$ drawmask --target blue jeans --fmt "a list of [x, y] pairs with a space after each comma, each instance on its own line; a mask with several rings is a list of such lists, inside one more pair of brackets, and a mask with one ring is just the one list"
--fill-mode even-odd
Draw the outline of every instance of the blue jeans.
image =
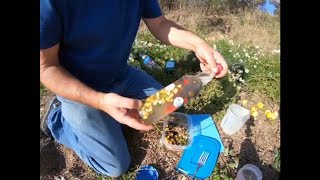
[[[98, 173], [114, 177], [120, 176], [127, 171], [130, 165], [130, 156], [125, 138], [122, 131], [121, 124], [119, 123], [106, 113], [102, 111], [93, 108], [58, 96], [58, 100], [61, 101], [61, 106], [53, 110], [49, 115], [48, 126], [51, 131], [53, 137], [60, 143], [72, 149], [81, 159]], [[130, 67], [125, 79], [118, 82], [115, 82], [113, 86], [109, 86], [104, 88], [106, 92], [113, 92], [123, 96], [132, 98], [143, 99], [153, 94], [162, 88], [163, 86], [147, 74], [135, 68]]]

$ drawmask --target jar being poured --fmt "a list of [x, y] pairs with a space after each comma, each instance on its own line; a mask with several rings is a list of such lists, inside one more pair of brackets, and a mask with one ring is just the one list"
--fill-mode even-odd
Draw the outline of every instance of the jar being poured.
[[186, 75], [177, 80], [146, 99], [145, 100], [142, 105], [138, 110], [141, 117], [144, 120], [145, 124], [152, 124], [168, 115], [189, 102], [193, 98], [199, 95], [200, 91], [202, 87], [209, 83], [212, 79], [222, 71], [222, 65], [217, 63], [218, 69], [218, 73], [212, 73], [214, 72], [208, 73], [202, 72], [196, 75]]

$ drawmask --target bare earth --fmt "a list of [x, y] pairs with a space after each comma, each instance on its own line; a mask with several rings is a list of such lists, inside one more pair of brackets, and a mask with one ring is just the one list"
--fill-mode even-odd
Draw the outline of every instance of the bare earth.
[[[247, 163], [251, 163], [257, 165], [261, 170], [263, 174], [263, 179], [279, 179], [279, 173], [270, 165], [274, 163], [275, 155], [275, 149], [280, 148], [280, 121], [278, 118], [275, 123], [271, 123], [259, 116], [257, 121], [250, 119], [242, 129], [233, 136], [228, 136], [221, 131], [220, 122], [216, 123], [225, 147], [228, 147], [236, 153], [235, 158], [240, 167]], [[132, 158], [132, 171], [140, 165], [150, 164], [157, 168], [160, 174], [160, 179], [185, 179], [185, 177], [176, 171], [175, 167], [181, 155], [181, 152], [170, 151], [160, 144], [161, 134], [157, 129], [147, 134], [126, 127], [125, 133], [127, 137], [129, 148]], [[53, 179], [71, 179], [69, 180], [82, 179], [89, 180], [97, 179], [97, 175], [77, 157], [73, 151], [57, 143], [44, 135], [40, 129], [40, 179], [46, 180]], [[249, 107], [250, 103], [255, 104], [260, 101], [265, 102], [265, 106], [270, 107], [270, 110], [277, 110], [280, 108], [271, 102], [261, 101], [261, 97], [252, 95], [250, 98]], [[40, 98], [40, 118], [44, 115], [50, 96], [48, 94]], [[221, 154], [217, 166], [223, 167], [228, 162], [228, 158]], [[242, 94], [241, 97], [247, 99], [246, 94]], [[161, 123], [157, 125], [161, 130]], [[233, 171], [232, 176], [235, 177], [236, 175]]]

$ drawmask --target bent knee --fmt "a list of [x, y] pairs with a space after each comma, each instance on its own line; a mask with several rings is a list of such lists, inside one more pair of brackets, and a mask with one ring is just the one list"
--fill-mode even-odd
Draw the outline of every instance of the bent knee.
[[104, 169], [103, 175], [104, 174], [108, 176], [115, 177], [119, 177], [126, 173], [129, 169], [131, 163], [130, 156], [124, 158], [124, 156], [121, 157], [117, 159], [119, 160], [112, 162], [104, 167], [105, 171]]
[[118, 177], [121, 176], [126, 173], [129, 169], [130, 164], [130, 160], [126, 162], [123, 162], [116, 168], [111, 172], [110, 171], [110, 176], [114, 177]]

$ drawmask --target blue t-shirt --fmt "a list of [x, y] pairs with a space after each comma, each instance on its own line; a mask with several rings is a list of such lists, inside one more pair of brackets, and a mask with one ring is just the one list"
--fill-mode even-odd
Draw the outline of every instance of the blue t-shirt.
[[79, 0], [75, 1], [69, 0], [40, 0], [40, 49], [46, 49], [60, 42], [59, 58], [60, 64], [76, 77], [83, 82], [94, 87], [98, 84], [105, 85], [114, 81], [122, 79], [125, 75], [127, 68], [127, 60], [141, 20], [141, 18], [155, 18], [161, 16], [162, 13], [157, 0]]

